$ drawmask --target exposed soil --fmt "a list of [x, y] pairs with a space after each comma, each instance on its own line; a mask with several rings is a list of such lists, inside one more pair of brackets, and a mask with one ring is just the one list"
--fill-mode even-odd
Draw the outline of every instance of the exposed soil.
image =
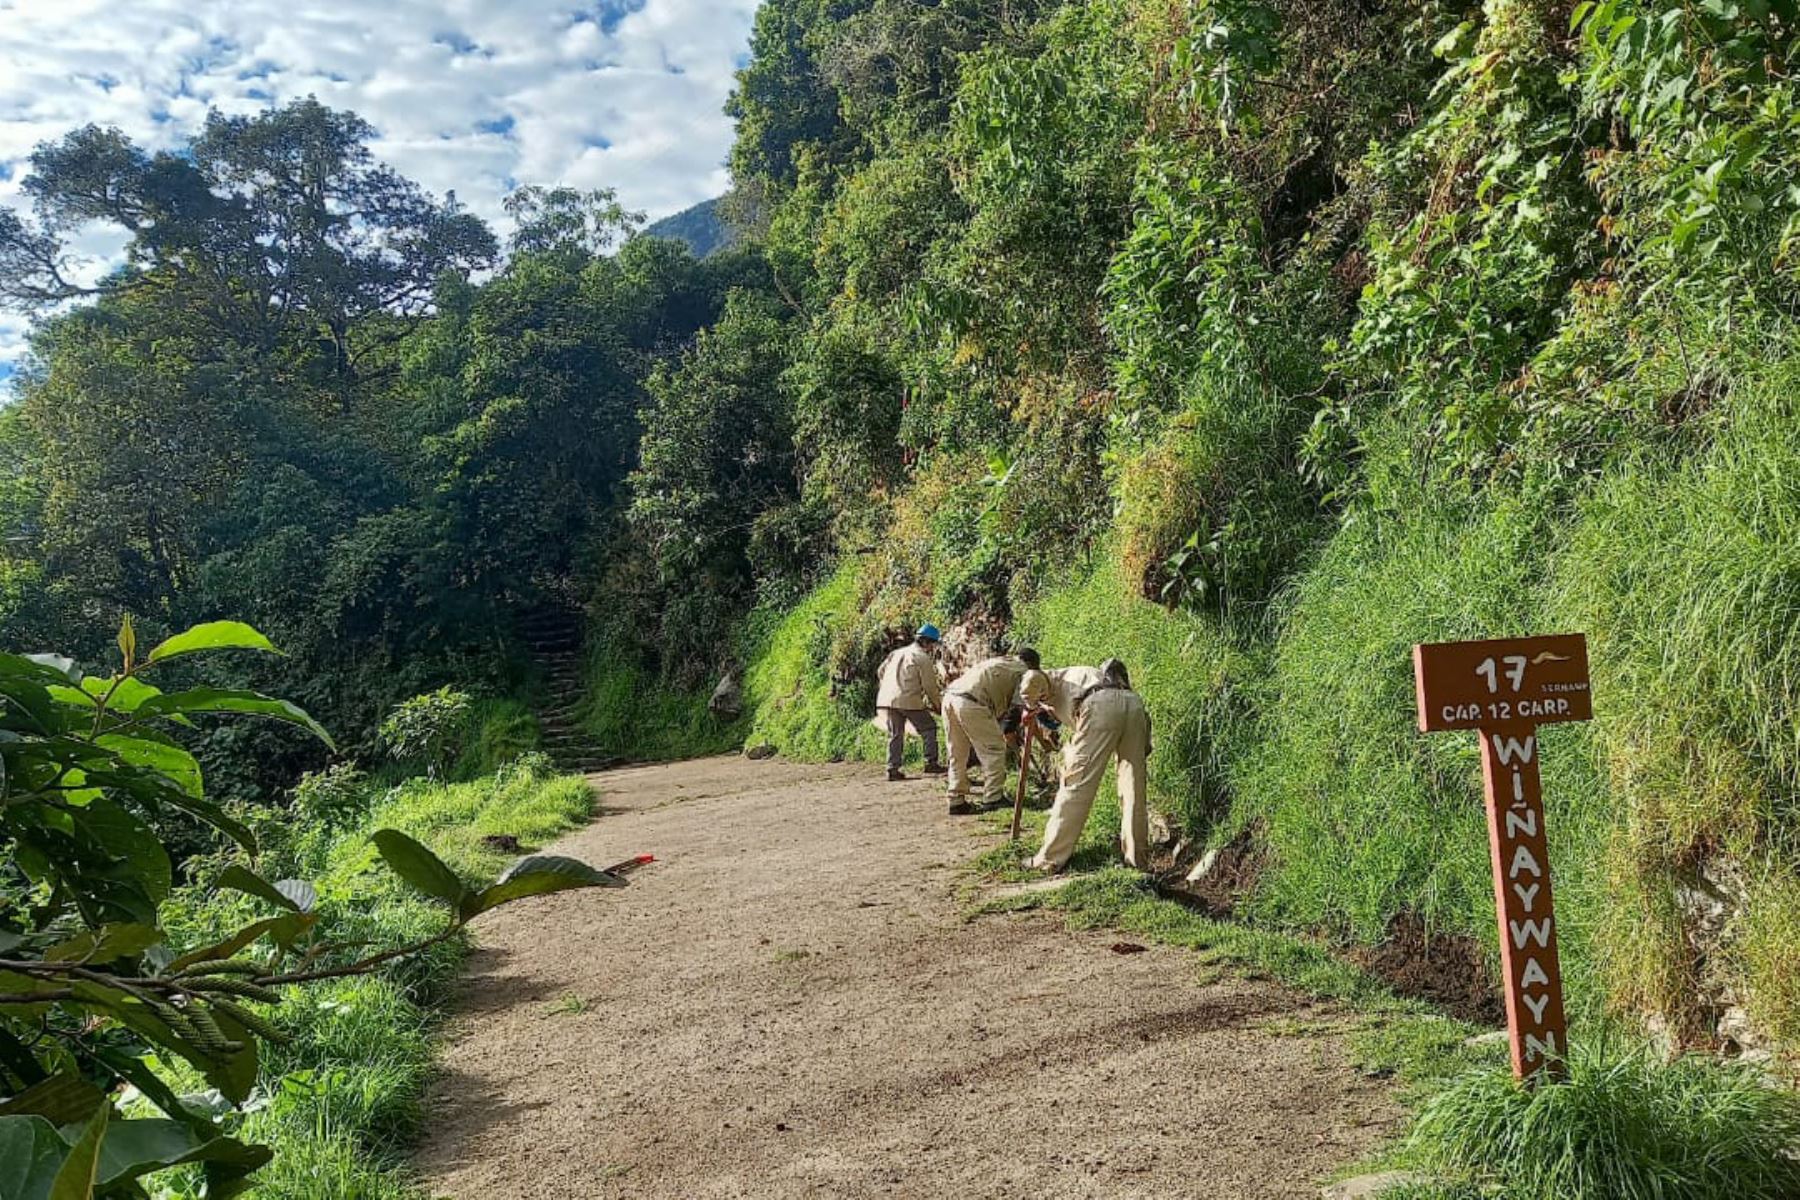
[[1230, 916], [1240, 899], [1254, 890], [1267, 862], [1266, 853], [1262, 850], [1257, 830], [1247, 830], [1221, 849], [1207, 873], [1200, 880], [1190, 881], [1185, 877], [1191, 864], [1184, 864], [1178, 855], [1160, 874], [1159, 890], [1165, 895], [1215, 917]]
[[1428, 1000], [1462, 1021], [1499, 1028], [1505, 1025], [1505, 1013], [1501, 996], [1495, 986], [1481, 945], [1474, 938], [1429, 933], [1422, 919], [1414, 913], [1400, 913], [1390, 923], [1385, 940], [1376, 946], [1357, 949], [1350, 956], [1359, 966], [1389, 983], [1399, 995]]
[[1325, 1009], [1268, 983], [1201, 980], [1194, 955], [1158, 945], [1137, 952], [1107, 933], [1073, 933], [1048, 915], [963, 919], [955, 895], [961, 866], [997, 836], [984, 824], [945, 817], [939, 785], [882, 783], [879, 767], [816, 767], [728, 758], [597, 776], [606, 815], [554, 849], [600, 863], [650, 851], [662, 859], [622, 891], [573, 892], [486, 916], [451, 1029], [417, 1161], [434, 1195], [471, 1200], [590, 1200], [601, 1197], [1314, 1197], [1322, 1175], [1365, 1153], [1399, 1116], [1384, 1087], [1349, 1070]]

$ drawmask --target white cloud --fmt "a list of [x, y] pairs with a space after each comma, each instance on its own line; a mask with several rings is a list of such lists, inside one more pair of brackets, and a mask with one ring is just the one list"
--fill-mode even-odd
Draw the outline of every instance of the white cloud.
[[[755, 0], [227, 0], [0, 0], [0, 203], [15, 202], [32, 147], [90, 122], [118, 126], [145, 147], [177, 145], [202, 122], [209, 107], [243, 114], [312, 94], [331, 106], [355, 109], [376, 128], [375, 154], [435, 193], [454, 190], [460, 200], [499, 226], [500, 200], [512, 186], [528, 183], [615, 187], [626, 206], [661, 217], [724, 191], [731, 125], [721, 110], [731, 87], [734, 60], [747, 48]], [[0, 313], [0, 364], [15, 361], [22, 348], [23, 323]], [[95, 243], [96, 271], [117, 250]]]

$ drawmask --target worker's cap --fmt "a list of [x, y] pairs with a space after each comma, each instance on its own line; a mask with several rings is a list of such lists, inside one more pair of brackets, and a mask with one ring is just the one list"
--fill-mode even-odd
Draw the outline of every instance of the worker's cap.
[[941, 633], [935, 625], [927, 623], [919, 628], [916, 635], [919, 640], [941, 641]]

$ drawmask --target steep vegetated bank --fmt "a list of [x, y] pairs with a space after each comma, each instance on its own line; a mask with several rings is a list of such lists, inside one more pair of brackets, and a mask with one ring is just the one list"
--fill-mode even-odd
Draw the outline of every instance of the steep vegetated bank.
[[[643, 547], [600, 588], [599, 610], [616, 611], [626, 570], [662, 580], [650, 636], [603, 632], [601, 662], [627, 652], [692, 696], [662, 754], [729, 735], [805, 757], [873, 756], [867, 681], [891, 637], [926, 617], [950, 628], [960, 654], [1031, 640], [1056, 664], [1120, 654], [1140, 678], [1160, 728], [1152, 781], [1158, 806], [1214, 845], [1251, 832], [1268, 862], [1244, 910], [1256, 920], [1375, 943], [1401, 918], [1436, 934], [1494, 940], [1474, 745], [1414, 733], [1408, 647], [1420, 640], [1578, 628], [1591, 635], [1599, 719], [1546, 734], [1554, 851], [1576, 1002], [1662, 1026], [1684, 1043], [1795, 1047], [1797, 895], [1794, 523], [1796, 224], [1793, 4], [1280, 3], [1119, 0], [1049, 3], [770, 0], [737, 96], [736, 211], [770, 267], [775, 303], [728, 319], [660, 380], [630, 509]], [[742, 455], [651, 454], [728, 412]], [[706, 724], [703, 698], [726, 669], [743, 682], [742, 721]], [[598, 703], [628, 744], [625, 695]]]

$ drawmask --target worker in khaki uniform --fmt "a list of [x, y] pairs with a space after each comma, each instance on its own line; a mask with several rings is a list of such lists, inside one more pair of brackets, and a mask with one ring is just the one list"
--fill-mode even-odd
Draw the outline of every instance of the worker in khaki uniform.
[[925, 775], [945, 774], [945, 768], [940, 765], [938, 735], [934, 715], [941, 707], [942, 693], [934, 651], [942, 639], [939, 629], [928, 623], [919, 629], [913, 641], [893, 651], [881, 665], [876, 708], [885, 718], [888, 737], [887, 780], [904, 781], [902, 762], [907, 726], [918, 733], [924, 744]]
[[1076, 702], [1083, 693], [1103, 681], [1104, 676], [1099, 667], [1085, 666], [1071, 666], [1044, 671], [1052, 689], [1048, 703], [1061, 726], [1073, 730]]
[[1150, 718], [1142, 698], [1131, 689], [1125, 666], [1114, 658], [1102, 666], [1103, 680], [1085, 690], [1075, 701], [1074, 732], [1066, 750], [1062, 783], [1049, 818], [1041, 851], [1028, 865], [1052, 873], [1062, 870], [1073, 855], [1109, 763], [1117, 759], [1117, 782], [1122, 808], [1121, 852], [1128, 865], [1141, 870], [1148, 866], [1149, 818], [1146, 800], [1147, 758], [1152, 751]]
[[1018, 700], [1034, 707], [1047, 702], [1051, 684], [1042, 671], [1040, 657], [1034, 649], [1023, 648], [1016, 655], [983, 660], [959, 678], [945, 693], [943, 707], [949, 746], [949, 811], [953, 816], [980, 811], [969, 799], [971, 786], [967, 767], [971, 748], [979, 759], [983, 773], [983, 808], [1006, 805], [1007, 751], [999, 719]]

